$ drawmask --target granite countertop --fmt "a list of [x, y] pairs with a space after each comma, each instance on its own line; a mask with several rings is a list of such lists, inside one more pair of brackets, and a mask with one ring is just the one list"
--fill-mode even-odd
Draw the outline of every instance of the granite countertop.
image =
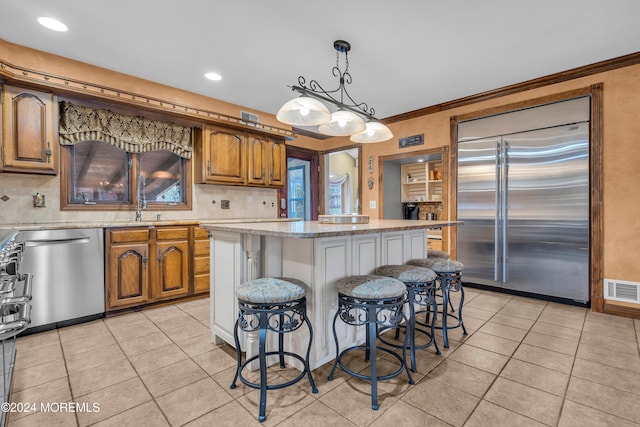
[[257, 223], [274, 222], [289, 222], [300, 221], [300, 219], [278, 218], [249, 218], [241, 219], [236, 218], [232, 219], [186, 219], [182, 220], [176, 219], [170, 219], [155, 221], [113, 220], [92, 221], [82, 220], [63, 222], [35, 223], [11, 224], [1, 225], [0, 227], [5, 230], [19, 230], [23, 231], [30, 230], [63, 229], [92, 228], [136, 227], [162, 226], [181, 225], [195, 225], [204, 223], [211, 224]]
[[400, 231], [458, 225], [464, 223], [460, 221], [454, 221], [438, 220], [434, 221], [422, 220], [377, 220], [373, 219], [367, 224], [326, 224], [315, 221], [281, 222], [251, 223], [247, 222], [235, 223], [226, 223], [202, 222], [200, 226], [216, 231], [226, 231], [251, 234], [280, 237], [307, 238], [326, 237], [359, 234], [367, 234], [378, 232]]

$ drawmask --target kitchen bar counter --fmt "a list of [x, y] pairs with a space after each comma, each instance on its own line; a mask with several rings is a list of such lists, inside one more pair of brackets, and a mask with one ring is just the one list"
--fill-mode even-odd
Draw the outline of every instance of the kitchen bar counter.
[[[211, 319], [212, 340], [216, 343], [226, 342], [235, 347], [233, 332], [237, 314], [236, 288], [245, 281], [260, 277], [291, 277], [304, 281], [310, 289], [307, 299], [307, 312], [314, 328], [314, 335], [310, 358], [312, 370], [335, 358], [335, 345], [332, 333], [333, 318], [337, 307], [336, 280], [347, 276], [370, 274], [381, 265], [406, 263], [410, 259], [427, 257], [427, 229], [462, 224], [454, 221], [382, 220], [372, 220], [367, 224], [327, 224], [314, 221], [220, 224], [203, 222], [200, 226], [210, 230], [211, 267], [210, 271]], [[341, 344], [345, 346], [356, 345], [364, 340], [364, 329], [357, 331], [338, 322], [337, 326]], [[287, 344], [292, 351], [303, 354], [307, 340], [304, 331], [300, 330], [286, 336]], [[241, 333], [240, 344], [249, 357], [257, 353], [257, 333]]]
[[460, 224], [462, 222], [449, 221], [405, 220], [374, 220], [366, 224], [336, 224], [320, 223], [316, 221], [276, 222], [252, 223], [243, 222], [235, 224], [226, 223], [203, 222], [199, 224], [205, 228], [209, 228], [213, 230], [235, 232], [266, 236], [300, 238], [310, 238], [365, 234], [376, 232], [389, 232], [393, 231], [422, 230]]

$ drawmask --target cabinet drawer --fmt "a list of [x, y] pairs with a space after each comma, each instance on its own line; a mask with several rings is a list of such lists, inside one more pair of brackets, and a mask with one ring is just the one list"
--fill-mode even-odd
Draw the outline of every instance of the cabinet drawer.
[[427, 245], [428, 249], [441, 250], [442, 250], [442, 240], [436, 239], [428, 239], [428, 243]]
[[198, 257], [194, 258], [193, 263], [194, 274], [196, 274], [209, 273], [210, 265], [209, 260], [210, 262], [210, 258], [208, 256], [206, 257]]
[[193, 247], [193, 255], [196, 257], [203, 256], [208, 257], [210, 253], [210, 242], [207, 240], [203, 241], [195, 241]]
[[111, 243], [143, 242], [148, 242], [150, 238], [150, 232], [149, 228], [137, 228], [115, 229], [109, 229]]
[[210, 286], [210, 274], [204, 274], [200, 275], [194, 275], [194, 294], [209, 292]]
[[197, 239], [207, 239], [208, 241], [209, 235], [209, 230], [204, 228], [196, 227], [194, 227], [194, 238]]
[[156, 240], [187, 240], [189, 236], [189, 227], [160, 227], [156, 229]]

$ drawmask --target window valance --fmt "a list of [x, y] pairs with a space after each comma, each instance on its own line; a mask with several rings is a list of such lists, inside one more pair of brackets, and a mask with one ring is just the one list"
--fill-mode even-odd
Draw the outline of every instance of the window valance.
[[160, 150], [167, 150], [189, 160], [192, 155], [192, 129], [180, 125], [138, 117], [124, 115], [107, 110], [99, 110], [77, 105], [67, 102], [60, 102], [59, 141], [61, 145], [70, 145], [89, 140], [103, 141], [128, 152], [136, 153]]

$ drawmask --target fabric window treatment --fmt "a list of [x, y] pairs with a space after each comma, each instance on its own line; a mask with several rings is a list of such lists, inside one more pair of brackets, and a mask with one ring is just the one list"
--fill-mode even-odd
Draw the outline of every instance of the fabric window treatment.
[[95, 109], [81, 106], [64, 101], [60, 103], [59, 139], [60, 145], [72, 145], [84, 141], [102, 141], [132, 153], [139, 153], [160, 150], [168, 150], [183, 158], [188, 159], [192, 158], [192, 128], [165, 122], [147, 119], [139, 116], [129, 116], [103, 109]]

